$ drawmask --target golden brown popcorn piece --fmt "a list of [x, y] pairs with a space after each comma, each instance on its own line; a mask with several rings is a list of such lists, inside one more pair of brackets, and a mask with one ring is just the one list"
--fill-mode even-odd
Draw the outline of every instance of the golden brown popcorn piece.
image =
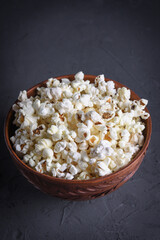
[[20, 145], [22, 151], [23, 149], [26, 144], [25, 143]]
[[105, 119], [108, 119], [112, 117], [112, 114], [108, 112], [104, 112], [106, 113], [103, 113], [102, 117]]
[[109, 136], [108, 132], [106, 135], [105, 133], [104, 140], [112, 141], [111, 140], [113, 139]]
[[41, 130], [43, 130], [43, 127], [41, 126], [36, 129], [32, 131], [34, 132], [32, 133], [39, 135]]
[[61, 114], [59, 116], [62, 122], [63, 120], [64, 122], [64, 116], [65, 115]]

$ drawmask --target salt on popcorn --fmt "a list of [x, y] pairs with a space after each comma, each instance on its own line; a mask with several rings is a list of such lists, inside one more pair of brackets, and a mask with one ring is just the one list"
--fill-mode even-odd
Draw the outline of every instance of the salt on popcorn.
[[15, 113], [15, 118], [13, 123], [18, 127], [14, 134], [10, 139], [17, 154], [28, 165], [37, 171], [51, 176], [70, 180], [74, 179], [81, 180], [85, 180], [110, 174], [128, 164], [143, 145], [144, 141], [143, 131], [145, 127], [143, 120], [147, 119], [150, 115], [144, 110], [149, 100], [143, 99], [138, 101], [129, 99], [131, 94], [130, 90], [124, 87], [116, 89], [113, 81], [105, 81], [104, 75], [97, 76], [93, 84], [88, 80], [84, 81], [84, 72], [78, 72], [72, 82], [66, 78], [59, 80], [55, 78], [50, 78], [46, 83], [46, 87], [41, 87], [37, 88], [37, 96], [28, 98], [25, 90], [20, 92], [17, 103], [12, 106]]

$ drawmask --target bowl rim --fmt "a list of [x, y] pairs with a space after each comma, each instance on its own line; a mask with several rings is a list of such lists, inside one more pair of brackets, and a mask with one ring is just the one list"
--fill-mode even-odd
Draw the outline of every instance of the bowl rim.
[[[27, 170], [31, 172], [32, 174], [36, 174], [37, 176], [47, 178], [47, 180], [56, 182], [61, 183], [75, 184], [76, 183], [80, 184], [97, 183], [103, 181], [107, 181], [109, 178], [118, 176], [118, 175], [124, 171], [125, 171], [130, 168], [130, 166], [134, 164], [138, 159], [142, 157], [142, 156], [146, 151], [148, 147], [150, 141], [152, 130], [152, 123], [151, 116], [146, 120], [148, 127], [146, 130], [146, 135], [144, 143], [142, 147], [138, 152], [134, 158], [126, 165], [118, 170], [112, 173], [111, 174], [96, 178], [85, 180], [80, 180], [74, 179], [70, 180], [61, 178], [54, 177], [43, 173], [41, 173], [33, 169], [21, 160], [13, 149], [9, 136], [9, 134], [8, 127], [10, 122], [10, 118], [14, 112], [11, 107], [5, 119], [4, 126], [4, 136], [7, 147], [10, 153], [19, 163], [21, 165]], [[49, 80], [47, 79], [33, 86], [27, 90], [27, 94], [38, 87], [40, 87], [45, 84]], [[129, 88], [123, 84], [120, 83], [114, 80], [105, 77], [105, 81], [113, 81], [117, 86], [118, 84], [118, 88], [123, 87]], [[74, 77], [74, 74], [67, 74], [69, 75], [64, 75], [56, 77], [52, 77], [59, 80], [63, 78], [69, 78], [69, 79]], [[86, 80], [95, 79], [96, 76], [94, 75], [85, 74], [84, 77]], [[137, 99], [141, 99], [140, 98], [134, 91], [130, 89], [131, 93], [131, 95], [135, 95]], [[144, 109], [149, 113], [149, 112], [147, 108]], [[14, 102], [15, 104], [18, 100], [18, 99]]]

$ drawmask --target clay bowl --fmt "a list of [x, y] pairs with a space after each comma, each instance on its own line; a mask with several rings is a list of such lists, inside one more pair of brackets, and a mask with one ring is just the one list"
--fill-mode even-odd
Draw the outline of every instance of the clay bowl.
[[[109, 175], [90, 180], [68, 180], [57, 178], [51, 176], [45, 175], [34, 170], [25, 164], [16, 154], [14, 150], [10, 141], [10, 136], [14, 135], [15, 127], [12, 123], [14, 118], [14, 113], [12, 109], [10, 109], [5, 122], [5, 138], [8, 149], [13, 160], [17, 167], [20, 171], [35, 187], [39, 189], [43, 192], [47, 193], [53, 196], [71, 200], [84, 200], [93, 199], [107, 194], [112, 192], [117, 189], [132, 177], [139, 167], [145, 155], [150, 141], [152, 128], [151, 118], [145, 120], [146, 127], [144, 131], [145, 141], [143, 146], [132, 161], [128, 165], [113, 173]], [[28, 97], [36, 95], [36, 88], [38, 87], [45, 86], [46, 80], [29, 89], [27, 93], [28, 93]], [[57, 77], [57, 79], [65, 78], [69, 78], [70, 80], [74, 80], [74, 75], [67, 75], [63, 76]], [[85, 80], [89, 79], [92, 83], [96, 76], [90, 75], [85, 75]], [[131, 98], [137, 100], [141, 99], [131, 90]], [[115, 81], [114, 81], [116, 88], [125, 86]], [[111, 79], [106, 79], [107, 81]], [[149, 111], [146, 109], [147, 113]]]

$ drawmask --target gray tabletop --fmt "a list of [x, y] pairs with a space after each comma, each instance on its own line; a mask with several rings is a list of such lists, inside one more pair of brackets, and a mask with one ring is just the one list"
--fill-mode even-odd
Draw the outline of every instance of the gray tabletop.
[[3, 134], [0, 139], [1, 143], [0, 186], [0, 239], [9, 240], [22, 239], [29, 240], [36, 239], [41, 240], [45, 239], [94, 240], [113, 239], [126, 240], [160, 240], [160, 163], [159, 159], [160, 151], [160, 123], [160, 113], [159, 109], [160, 99], [160, 78], [159, 61], [160, 56], [159, 47], [160, 37], [159, 26], [160, 18], [158, 1], [131, 0], [127, 1], [107, 1], [103, 0], [85, 1], [27, 1], [16, 0], [12, 1], [0, 1], [0, 21], [1, 25], [0, 44], [0, 113], [1, 134], [6, 113], [16, 98], [20, 90], [27, 89], [33, 85], [50, 77], [66, 74], [75, 73], [81, 70], [86, 74], [98, 75], [104, 73], [106, 77], [116, 80], [126, 85], [133, 90], [140, 96], [149, 100], [148, 107], [151, 113], [153, 124], [152, 138], [147, 153], [141, 166], [134, 176], [118, 190], [109, 195], [92, 201], [76, 202], [63, 200], [46, 195], [33, 187], [19, 172], [14, 165], [5, 146]]

